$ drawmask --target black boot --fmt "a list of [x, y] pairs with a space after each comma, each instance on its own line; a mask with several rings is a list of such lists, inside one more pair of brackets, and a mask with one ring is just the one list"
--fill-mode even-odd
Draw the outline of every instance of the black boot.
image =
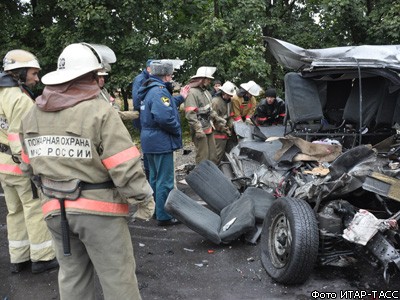
[[31, 269], [32, 273], [35, 274], [41, 273], [51, 269], [57, 268], [59, 265], [55, 257], [54, 259], [53, 259], [49, 261], [42, 261], [32, 262], [32, 266]]
[[10, 269], [11, 273], [18, 273], [22, 271], [28, 267], [30, 263], [30, 261], [24, 261], [26, 262], [16, 263], [11, 263], [11, 265]]

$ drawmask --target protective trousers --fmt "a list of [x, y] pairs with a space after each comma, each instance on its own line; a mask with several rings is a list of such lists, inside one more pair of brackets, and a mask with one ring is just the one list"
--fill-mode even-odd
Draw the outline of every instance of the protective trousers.
[[198, 165], [201, 161], [205, 160], [209, 160], [215, 163], [217, 163], [217, 158], [216, 147], [213, 133], [209, 134], [206, 134], [206, 137], [202, 138], [196, 138], [193, 133], [192, 139], [196, 148], [196, 154], [195, 161]]
[[216, 149], [217, 161], [218, 165], [221, 161], [226, 151], [226, 147], [228, 139], [223, 138], [219, 139], [216, 138], [215, 141]]
[[62, 238], [60, 226], [60, 216], [56, 216], [45, 218], [54, 240], [57, 258], [60, 266], [58, 278], [60, 295], [60, 300], [80, 299], [95, 300], [95, 271], [96, 271], [102, 288], [105, 300], [124, 299], [141, 300], [135, 271], [136, 267], [131, 238], [125, 217], [105, 216], [82, 214], [67, 214], [70, 231], [71, 256], [64, 256], [63, 251]]
[[27, 177], [4, 174], [0, 174], [0, 179], [3, 190], [8, 211], [7, 220], [7, 226], [10, 257], [11, 263], [20, 263], [26, 261], [47, 261], [55, 258], [55, 253], [50, 233], [43, 218], [43, 214], [41, 208], [41, 203], [38, 198], [34, 199], [32, 192], [30, 179]]
[[225, 153], [229, 153], [232, 149], [234, 147], [237, 145], [237, 139], [235, 135], [228, 136], [227, 139], [223, 138], [216, 138], [214, 133], [216, 147], [217, 159], [217, 164], [219, 164], [223, 158], [224, 160], [225, 158]]

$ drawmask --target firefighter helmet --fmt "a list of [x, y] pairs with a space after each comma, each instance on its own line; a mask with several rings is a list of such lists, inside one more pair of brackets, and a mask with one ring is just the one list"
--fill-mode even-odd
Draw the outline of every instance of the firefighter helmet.
[[16, 50], [12, 50], [8, 52], [5, 56], [3, 60], [3, 67], [4, 71], [7, 71], [22, 68], [35, 68], [40, 69], [40, 66], [37, 58], [31, 53], [25, 50], [17, 49]]
[[226, 81], [220, 88], [220, 90], [227, 94], [231, 96], [233, 96], [237, 88], [232, 82], [228, 81]]
[[95, 54], [89, 46], [83, 43], [75, 43], [69, 45], [63, 50], [58, 59], [57, 70], [47, 74], [42, 77], [42, 82], [47, 85], [52, 85], [61, 84], [72, 80], [92, 71], [103, 69], [104, 67], [99, 57], [95, 55]]
[[261, 88], [258, 84], [253, 81], [249, 81], [249, 82], [241, 84], [240, 86], [250, 94], [253, 96], [258, 96], [260, 94]]
[[196, 75], [195, 75], [190, 78], [203, 78], [214, 79], [214, 77], [212, 76], [216, 70], [216, 67], [210, 67], [204, 66], [197, 69]]

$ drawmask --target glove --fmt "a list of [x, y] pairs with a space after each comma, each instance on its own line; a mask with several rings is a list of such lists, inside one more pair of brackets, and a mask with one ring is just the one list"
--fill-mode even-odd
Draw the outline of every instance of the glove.
[[226, 122], [227, 124], [226, 120], [222, 119], [217, 122], [219, 123], [216, 123], [215, 128], [218, 132], [219, 131], [223, 132], [225, 127], [226, 127]]
[[225, 126], [227, 122], [224, 118], [220, 117], [217, 117], [216, 119], [216, 123], [221, 124], [219, 125]]
[[253, 124], [250, 118], [246, 118], [245, 123], [249, 125], [253, 125]]
[[197, 139], [201, 139], [206, 137], [206, 134], [204, 132], [200, 131], [199, 131], [195, 133], [195, 138]]
[[133, 216], [133, 217], [138, 219], [147, 220], [152, 218], [155, 211], [155, 202], [153, 196], [152, 196], [147, 199], [142, 201], [136, 201], [136, 211]]

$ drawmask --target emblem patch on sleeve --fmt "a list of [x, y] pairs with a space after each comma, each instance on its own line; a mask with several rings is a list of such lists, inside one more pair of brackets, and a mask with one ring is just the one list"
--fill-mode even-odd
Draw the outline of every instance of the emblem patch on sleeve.
[[170, 99], [167, 97], [161, 97], [161, 101], [165, 104], [163, 105], [170, 106]]

